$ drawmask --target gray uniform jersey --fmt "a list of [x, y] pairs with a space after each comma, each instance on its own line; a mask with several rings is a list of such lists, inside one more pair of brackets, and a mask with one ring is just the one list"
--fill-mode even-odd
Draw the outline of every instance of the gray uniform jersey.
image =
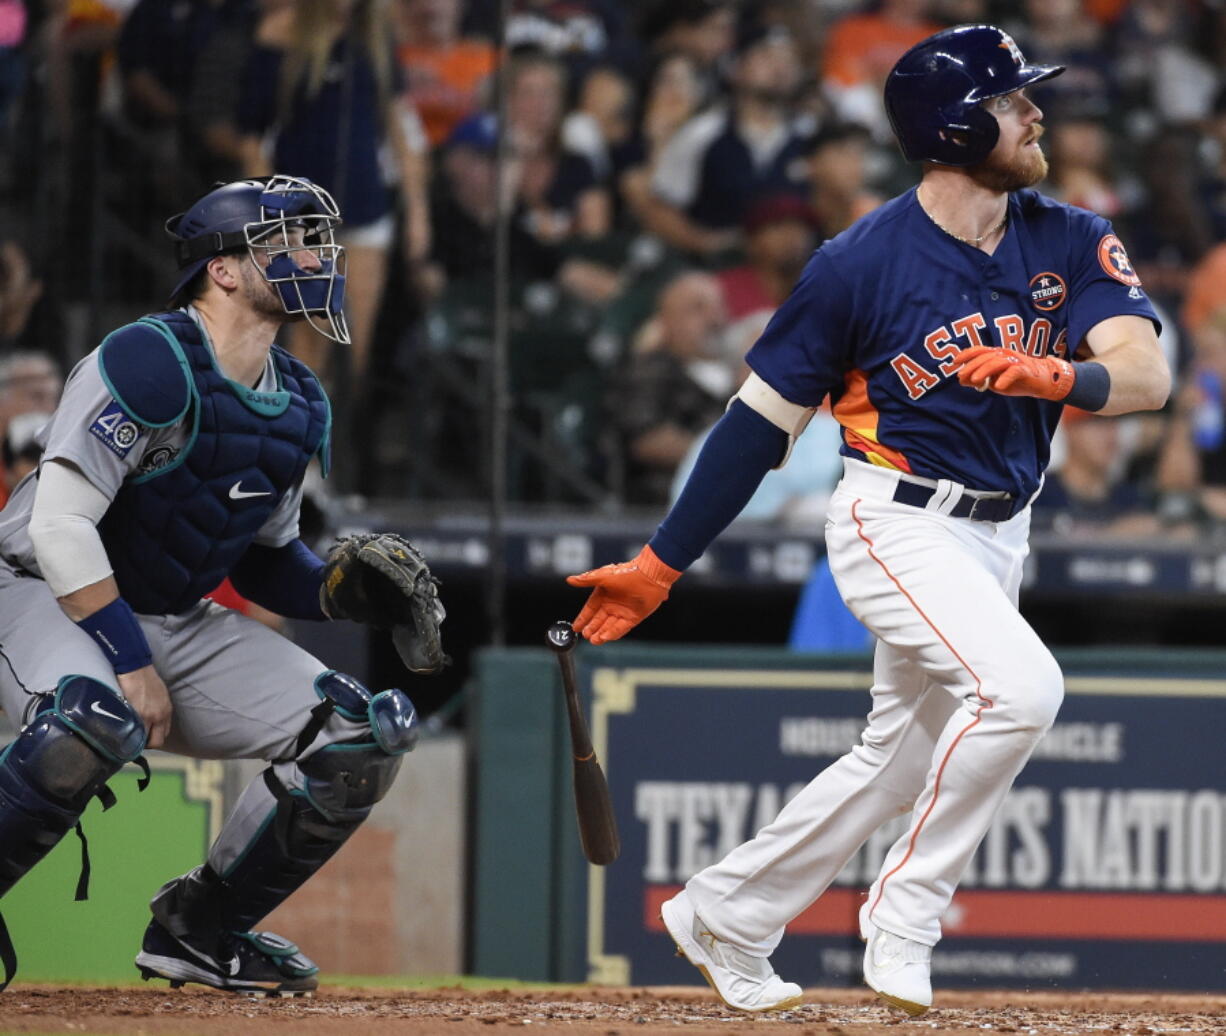
[[[190, 413], [168, 428], [148, 429], [126, 420], [101, 376], [97, 349], [84, 358], [72, 371], [55, 415], [35, 438], [44, 449], [42, 464], [57, 459], [74, 465], [100, 492], [113, 499], [126, 478], [150, 473], [175, 461], [190, 435]], [[42, 575], [28, 532], [38, 479], [31, 474], [19, 484], [0, 516], [0, 557], [32, 574]], [[255, 542], [276, 548], [297, 538], [302, 492], [301, 484], [287, 492], [255, 537]], [[273, 391], [278, 385], [270, 356], [256, 389]]]
[[[260, 758], [273, 761], [276, 774], [287, 788], [300, 789], [304, 781], [296, 763], [325, 745], [357, 736], [368, 728], [335, 713], [300, 756], [295, 741], [319, 701], [314, 682], [328, 668], [306, 650], [260, 623], [206, 600], [178, 615], [138, 615], [155, 667], [169, 691], [173, 707], [172, 727], [163, 748], [199, 758]], [[23, 481], [0, 516], [0, 707], [18, 727], [29, 721], [38, 696], [49, 694], [68, 673], [88, 676], [123, 692], [101, 648], [63, 612], [41, 573], [27, 532], [38, 481], [33, 475]], [[46, 449], [43, 461], [70, 461], [100, 491], [113, 498], [125, 480], [172, 462], [188, 439], [184, 424], [154, 430], [138, 427], [120, 413], [101, 377], [95, 352], [75, 367], [55, 415], [38, 437]], [[259, 779], [246, 792], [234, 817], [210, 852], [210, 862], [222, 873], [272, 808], [271, 794]], [[297, 537], [301, 486], [287, 493], [255, 539], [275, 548]], [[276, 387], [270, 359], [259, 388]]]

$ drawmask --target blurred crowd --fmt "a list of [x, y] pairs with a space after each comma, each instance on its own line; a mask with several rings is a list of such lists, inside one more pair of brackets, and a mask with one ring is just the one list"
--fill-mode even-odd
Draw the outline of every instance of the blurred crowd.
[[[1030, 61], [1068, 65], [1068, 73], [1032, 91], [1046, 115], [1050, 176], [1040, 190], [1112, 219], [1164, 320], [1163, 342], [1180, 377], [1169, 412], [1121, 419], [1069, 413], [1036, 515], [1057, 532], [1199, 535], [1226, 522], [1226, 1], [1198, 0], [512, 0], [501, 53], [495, 0], [0, 0], [0, 427], [7, 481], [21, 466], [36, 417], [54, 404], [48, 390], [114, 324], [160, 307], [175, 272], [161, 224], [215, 182], [277, 170], [309, 177], [335, 193], [345, 217], [351, 347], [342, 350], [298, 327], [283, 342], [327, 379], [342, 427], [341, 489], [375, 496], [480, 500], [489, 480], [490, 371], [496, 298], [507, 298], [510, 412], [508, 487], [515, 502], [611, 508], [665, 504], [746, 369], [742, 358], [815, 247], [918, 178], [899, 156], [880, 103], [883, 77], [904, 49], [945, 25], [987, 20], [1010, 29]], [[819, 414], [787, 468], [770, 476], [747, 513], [758, 518], [817, 523], [837, 471], [834, 419]], [[498, 284], [498, 212], [506, 212], [507, 270]]]

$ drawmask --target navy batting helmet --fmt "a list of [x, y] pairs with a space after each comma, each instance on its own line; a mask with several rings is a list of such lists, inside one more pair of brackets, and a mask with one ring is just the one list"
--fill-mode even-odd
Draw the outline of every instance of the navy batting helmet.
[[1009, 93], [1064, 72], [1064, 66], [1029, 65], [1009, 33], [988, 25], [966, 25], [945, 30], [927, 38], [907, 51], [892, 68], [885, 85], [885, 105], [893, 130], [907, 159], [957, 166], [973, 165], [988, 157], [1000, 134], [995, 117], [980, 107], [981, 101]]
[[[255, 262], [258, 253], [267, 261], [254, 263], [267, 282], [273, 286], [287, 314], [304, 314], [321, 334], [345, 344], [350, 340], [342, 308], [345, 284], [343, 247], [335, 242], [334, 231], [341, 221], [336, 203], [326, 190], [301, 177], [277, 175], [268, 178], [243, 180], [215, 187], [184, 213], [167, 220], [166, 229], [175, 244], [180, 276], [171, 294], [171, 304], [183, 304], [187, 287], [214, 256], [247, 251]], [[316, 255], [318, 269], [304, 269], [292, 257], [305, 249]], [[291, 236], [290, 230], [302, 230], [301, 238]]]

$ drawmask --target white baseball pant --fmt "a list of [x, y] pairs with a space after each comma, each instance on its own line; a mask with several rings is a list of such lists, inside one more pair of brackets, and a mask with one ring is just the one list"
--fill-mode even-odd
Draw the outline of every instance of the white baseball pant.
[[786, 924], [808, 907], [831, 883], [864, 842], [886, 819], [911, 812], [909, 828], [890, 850], [862, 908], [859, 921], [932, 946], [941, 936], [940, 920], [961, 877], [1019, 771], [1054, 720], [1063, 697], [1063, 677], [1053, 657], [1016, 609], [1023, 562], [1028, 550], [1029, 508], [998, 524], [948, 516], [964, 489], [942, 481], [928, 510], [892, 500], [901, 473], [849, 459], [831, 502], [826, 535], [832, 573], [849, 608], [877, 638], [871, 711], [860, 743], [817, 776], [759, 834], [686, 883], [697, 912], [715, 935], [750, 954], [769, 955], [779, 943]]

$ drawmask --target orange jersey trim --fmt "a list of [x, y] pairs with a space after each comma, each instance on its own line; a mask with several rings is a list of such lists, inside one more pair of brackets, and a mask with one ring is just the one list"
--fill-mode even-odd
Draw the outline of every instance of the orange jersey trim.
[[868, 462], [878, 466], [910, 473], [911, 469], [910, 463], [903, 453], [879, 442], [878, 438], [879, 412], [868, 397], [868, 377], [859, 369], [848, 372], [845, 378], [845, 391], [836, 404], [832, 407], [832, 414], [843, 428], [843, 437], [846, 445], [864, 455]]

